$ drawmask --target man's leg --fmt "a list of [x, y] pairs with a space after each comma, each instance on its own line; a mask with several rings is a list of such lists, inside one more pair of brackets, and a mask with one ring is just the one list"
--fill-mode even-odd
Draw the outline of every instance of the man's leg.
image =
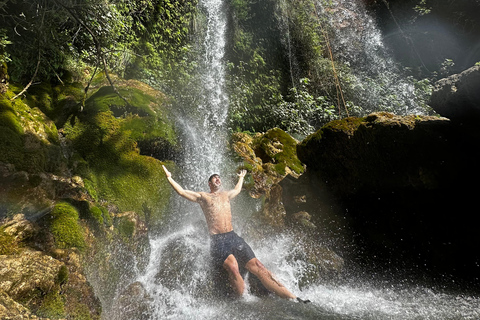
[[280, 297], [288, 299], [296, 299], [296, 296], [286, 289], [273, 275], [256, 257], [247, 262], [246, 266], [245, 266], [247, 270], [259, 278], [262, 283], [266, 288]]
[[239, 267], [236, 259], [231, 253], [224, 262], [223, 266], [226, 270], [228, 274], [230, 283], [234, 291], [238, 296], [242, 296], [244, 291], [245, 286], [244, 281], [239, 271]]

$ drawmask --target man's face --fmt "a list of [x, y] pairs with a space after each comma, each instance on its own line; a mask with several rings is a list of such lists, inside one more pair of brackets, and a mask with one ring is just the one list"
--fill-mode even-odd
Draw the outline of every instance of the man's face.
[[210, 179], [209, 186], [213, 189], [218, 190], [221, 186], [221, 181], [220, 176], [216, 175]]

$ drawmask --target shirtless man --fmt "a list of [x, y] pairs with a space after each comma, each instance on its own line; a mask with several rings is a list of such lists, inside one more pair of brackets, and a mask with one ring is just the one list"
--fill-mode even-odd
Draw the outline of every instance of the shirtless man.
[[221, 263], [228, 274], [230, 283], [234, 291], [238, 296], [242, 296], [244, 291], [245, 286], [244, 281], [239, 271], [239, 263], [245, 266], [247, 270], [259, 278], [261, 282], [269, 291], [273, 292], [280, 297], [288, 299], [296, 299], [300, 302], [308, 302], [310, 301], [298, 298], [284, 287], [273, 275], [256, 257], [249, 245], [233, 231], [230, 200], [239, 194], [242, 188], [244, 177], [246, 174], [246, 170], [242, 170], [238, 175], [239, 179], [234, 189], [227, 191], [221, 189], [222, 183], [219, 175], [215, 174], [210, 177], [208, 182], [210, 188], [210, 192], [196, 192], [183, 189], [178, 183], [173, 180], [169, 171], [163, 166], [167, 179], [177, 193], [181, 196], [193, 202], [199, 203], [204, 213], [211, 238], [211, 251], [212, 257], [217, 263]]

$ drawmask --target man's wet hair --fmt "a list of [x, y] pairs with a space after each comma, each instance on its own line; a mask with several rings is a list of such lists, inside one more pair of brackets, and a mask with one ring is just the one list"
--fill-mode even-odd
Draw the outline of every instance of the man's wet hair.
[[209, 177], [208, 182], [212, 182], [210, 181], [215, 177], [220, 177], [220, 175], [218, 174], [213, 174]]

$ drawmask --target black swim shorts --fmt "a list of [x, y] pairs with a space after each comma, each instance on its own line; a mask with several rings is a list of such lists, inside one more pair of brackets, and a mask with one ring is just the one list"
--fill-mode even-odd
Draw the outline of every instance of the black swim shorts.
[[211, 244], [210, 249], [214, 264], [218, 266], [222, 266], [224, 262], [230, 254], [234, 255], [240, 267], [243, 267], [249, 261], [255, 257], [254, 253], [250, 246], [239, 236], [233, 231], [214, 235], [211, 236]]

